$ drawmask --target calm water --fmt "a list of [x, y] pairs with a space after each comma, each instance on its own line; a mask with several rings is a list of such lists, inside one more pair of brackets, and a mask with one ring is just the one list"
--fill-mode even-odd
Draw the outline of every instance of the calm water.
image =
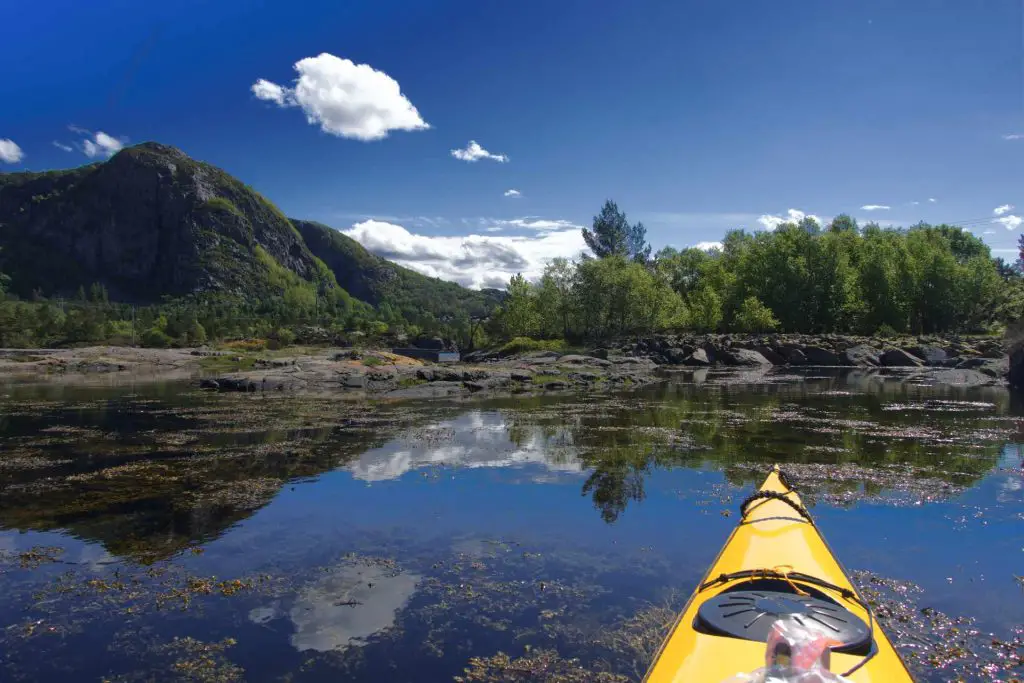
[[[1024, 620], [1024, 408], [1003, 390], [938, 388], [853, 373], [829, 377], [779, 375], [772, 384], [746, 385], [712, 373], [632, 395], [510, 398], [474, 402], [367, 405], [320, 399], [209, 396], [175, 385], [112, 389], [0, 387], [0, 663], [0, 680], [450, 681], [479, 659], [503, 652], [528, 664], [585, 680], [598, 670], [636, 679], [660, 638], [660, 628], [691, 591], [735, 524], [737, 503], [761, 481], [773, 461], [787, 466], [836, 552], [894, 613], [890, 626], [920, 680], [1011, 680], [998, 669], [1022, 653], [1012, 641]], [[503, 659], [477, 661], [478, 680], [523, 680], [503, 673]]]

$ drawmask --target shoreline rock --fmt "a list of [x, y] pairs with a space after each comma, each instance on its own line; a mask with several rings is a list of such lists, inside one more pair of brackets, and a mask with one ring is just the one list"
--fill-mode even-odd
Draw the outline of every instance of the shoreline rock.
[[[337, 393], [356, 397], [419, 398], [503, 392], [513, 394], [565, 391], [611, 391], [682, 379], [688, 381], [710, 371], [769, 381], [787, 369], [827, 368], [833, 373], [855, 369], [888, 376], [921, 377], [924, 382], [966, 386], [1003, 385], [1012, 376], [1024, 388], [1024, 347], [1017, 347], [1009, 359], [998, 339], [965, 337], [884, 339], [836, 335], [697, 335], [644, 337], [606, 344], [593, 352], [537, 351], [499, 358], [495, 352], [481, 351], [465, 356], [473, 362], [434, 364], [369, 349], [309, 348], [284, 349], [269, 356], [245, 357], [202, 349], [140, 349], [116, 347], [61, 349], [0, 350], [0, 380], [81, 383], [193, 379], [197, 387], [210, 391], [259, 393], [274, 392]], [[204, 371], [204, 367], [238, 364], [239, 370]]]

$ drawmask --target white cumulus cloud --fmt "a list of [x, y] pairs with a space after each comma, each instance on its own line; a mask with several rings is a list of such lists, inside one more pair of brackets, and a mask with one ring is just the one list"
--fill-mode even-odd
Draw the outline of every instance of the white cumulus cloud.
[[692, 245], [692, 247], [703, 251], [722, 250], [724, 246], [722, 242], [718, 241], [703, 241]]
[[489, 159], [501, 163], [509, 162], [509, 158], [503, 154], [494, 154], [485, 149], [478, 143], [474, 140], [470, 140], [465, 148], [450, 150], [451, 156], [457, 159], [469, 162], [475, 162], [481, 159]]
[[51, 142], [53, 146], [66, 152], [70, 152], [74, 149], [69, 145], [64, 144], [55, 140]]
[[0, 139], [0, 161], [11, 164], [20, 162], [25, 156], [22, 150], [13, 140], [7, 139]]
[[572, 258], [587, 248], [578, 228], [546, 231], [536, 236], [506, 236], [473, 234], [462, 236], [431, 236], [412, 233], [403, 226], [375, 220], [368, 220], [357, 223], [343, 233], [359, 242], [371, 252], [432, 277], [453, 281], [468, 287], [505, 287], [513, 274], [520, 273], [530, 279], [539, 277], [548, 262], [557, 256]]
[[509, 189], [504, 192], [504, 196], [512, 198], [518, 198], [522, 196], [522, 194], [519, 190], [515, 189]]
[[1024, 133], [1012, 133], [1008, 134], [1005, 134], [1001, 137], [1005, 140], [1012, 141], [1020, 140], [1024, 139]]
[[928, 198], [928, 202], [931, 203], [936, 203], [938, 199], [934, 198]]
[[282, 107], [294, 104], [294, 102], [291, 98], [291, 91], [279, 85], [264, 79], [258, 79], [251, 87], [251, 92], [259, 99], [272, 102]]
[[861, 209], [867, 211], [890, 210], [891, 206], [886, 205], [872, 204], [868, 204], [861, 207]]
[[1000, 216], [1004, 215], [1008, 213], [1015, 208], [1013, 205], [1005, 204], [1000, 206], [993, 209], [993, 214], [996, 216]]
[[82, 141], [82, 148], [87, 157], [94, 158], [101, 156], [109, 157], [119, 151], [124, 147], [124, 142], [101, 131], [97, 131], [94, 135]]
[[1024, 220], [1020, 216], [1014, 215], [1006, 215], [995, 219], [993, 222], [1001, 224], [1008, 230], [1014, 230], [1020, 227]]
[[319, 125], [324, 132], [341, 137], [369, 141], [383, 139], [393, 130], [421, 130], [430, 128], [410, 101], [402, 92], [398, 82], [386, 73], [375, 69], [367, 64], [358, 64], [328, 53], [323, 53], [315, 57], [307, 57], [295, 63], [294, 68], [299, 74], [292, 89], [261, 78], [251, 86], [252, 93], [259, 99], [271, 102], [280, 107], [300, 107], [311, 125]]
[[788, 209], [786, 216], [765, 214], [760, 216], [756, 221], [767, 230], [774, 230], [784, 223], [798, 223], [805, 218], [812, 218], [820, 224], [824, 224], [824, 222], [818, 215], [808, 214], [798, 209]]

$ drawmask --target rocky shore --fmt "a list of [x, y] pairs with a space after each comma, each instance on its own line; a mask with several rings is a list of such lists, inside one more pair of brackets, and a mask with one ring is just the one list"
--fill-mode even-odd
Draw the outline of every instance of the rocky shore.
[[[383, 351], [365, 349], [299, 348], [268, 352], [197, 349], [138, 349], [111, 347], [52, 350], [0, 350], [0, 377], [37, 381], [87, 382], [92, 381], [191, 379], [204, 389], [228, 392], [303, 392], [409, 399], [470, 395], [485, 392], [528, 393], [613, 390], [638, 387], [707, 370], [726, 377], [733, 371], [739, 381], [767, 381], [790, 368], [857, 368], [864, 371], [933, 383], [968, 386], [1003, 386], [1011, 376], [1008, 352], [1001, 341], [990, 337], [885, 339], [836, 335], [690, 335], [645, 337], [573, 352], [539, 351], [505, 356], [498, 350], [473, 352], [457, 363], [433, 364]], [[1024, 352], [1016, 348], [1014, 358], [1024, 364]]]
[[972, 386], [1005, 385], [1008, 372], [1007, 354], [1000, 341], [992, 338], [885, 340], [834, 335], [822, 336], [779, 335], [763, 336], [707, 335], [676, 337], [671, 336], [644, 338], [577, 352], [538, 351], [507, 356], [497, 350], [473, 352], [456, 364], [427, 364], [381, 352], [334, 351], [304, 358], [279, 358], [244, 372], [204, 378], [203, 388], [225, 391], [342, 391], [398, 398], [444, 397], [487, 392], [540, 392], [582, 390], [609, 390], [647, 385], [703, 369], [727, 371], [744, 369], [743, 381], [754, 381], [763, 376], [767, 382], [776, 367], [861, 368], [912, 379], [924, 376], [932, 383]]

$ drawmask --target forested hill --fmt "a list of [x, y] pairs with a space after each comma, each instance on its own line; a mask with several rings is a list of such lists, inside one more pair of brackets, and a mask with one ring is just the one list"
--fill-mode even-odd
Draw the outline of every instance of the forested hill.
[[388, 307], [405, 319], [414, 318], [418, 312], [427, 311], [441, 319], [465, 313], [472, 317], [487, 315], [504, 297], [504, 292], [499, 290], [471, 290], [454, 283], [432, 278], [372, 254], [356, 241], [334, 229], [317, 222], [292, 219], [293, 223], [313, 254], [322, 260], [335, 275], [339, 284], [354, 297], [378, 307]]
[[[501, 292], [477, 292], [405, 269], [366, 252], [359, 244], [324, 225], [287, 219], [269, 200], [223, 170], [192, 159], [176, 148], [150, 142], [121, 150], [108, 161], [60, 171], [0, 174], [0, 271], [7, 276], [7, 291], [23, 299], [74, 298], [79, 291], [101, 290], [103, 300], [144, 304], [171, 299], [231, 302], [251, 315], [275, 315], [275, 310], [294, 322], [328, 313], [341, 322], [353, 317], [426, 323], [486, 314], [500, 298]], [[373, 305], [382, 312], [373, 313], [359, 301]]]

